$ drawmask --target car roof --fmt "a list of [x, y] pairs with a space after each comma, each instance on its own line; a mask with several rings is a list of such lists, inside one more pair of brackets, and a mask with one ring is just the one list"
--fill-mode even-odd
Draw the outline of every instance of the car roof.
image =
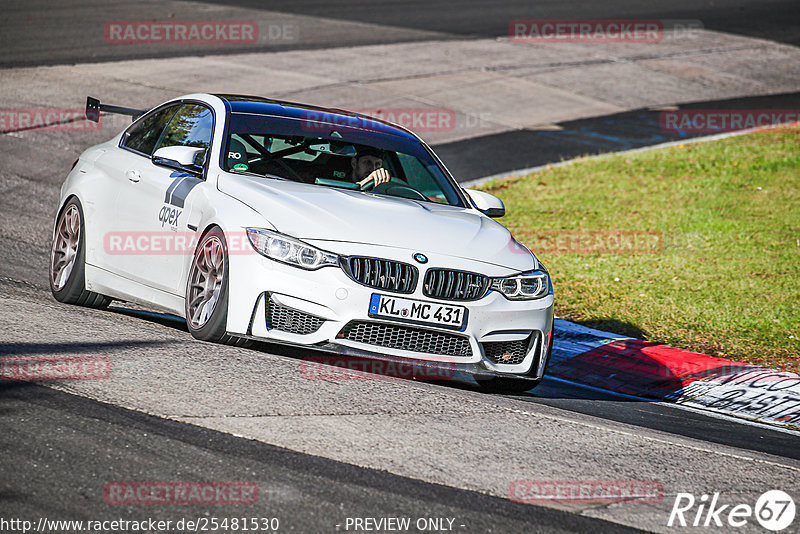
[[214, 94], [220, 98], [233, 113], [251, 113], [306, 120], [311, 120], [339, 125], [403, 137], [415, 140], [419, 139], [415, 135], [401, 126], [373, 117], [340, 109], [322, 107], [259, 97], [240, 95]]

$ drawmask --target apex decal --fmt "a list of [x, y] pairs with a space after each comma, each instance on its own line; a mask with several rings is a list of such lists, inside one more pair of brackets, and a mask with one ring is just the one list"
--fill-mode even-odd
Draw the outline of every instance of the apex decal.
[[177, 208], [170, 208], [167, 204], [160, 209], [158, 221], [159, 220], [161, 223], [162, 228], [167, 223], [172, 227], [177, 227], [179, 217], [182, 213], [182, 210], [178, 210]]

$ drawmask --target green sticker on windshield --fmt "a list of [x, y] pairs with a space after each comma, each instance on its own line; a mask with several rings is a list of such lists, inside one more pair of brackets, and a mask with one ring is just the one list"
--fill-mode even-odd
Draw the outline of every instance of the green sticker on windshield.
[[243, 171], [247, 171], [248, 169], [248, 165], [243, 163], [238, 163], [233, 166], [233, 169], [236, 170]]

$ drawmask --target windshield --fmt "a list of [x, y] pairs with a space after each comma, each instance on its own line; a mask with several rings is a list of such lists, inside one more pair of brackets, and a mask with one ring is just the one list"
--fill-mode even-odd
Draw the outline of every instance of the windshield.
[[374, 193], [456, 206], [464, 206], [457, 191], [435, 160], [419, 141], [398, 136], [305, 120], [240, 113], [232, 113], [222, 164], [224, 171], [241, 172], [329, 187], [367, 191]]

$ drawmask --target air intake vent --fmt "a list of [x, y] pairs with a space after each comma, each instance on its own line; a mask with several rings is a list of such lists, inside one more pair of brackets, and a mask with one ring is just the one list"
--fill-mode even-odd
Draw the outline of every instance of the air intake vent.
[[268, 328], [274, 329], [296, 334], [305, 335], [316, 332], [324, 322], [324, 320], [315, 316], [282, 305], [278, 303], [270, 297], [267, 303], [266, 316], [266, 323]]
[[462, 301], [477, 300], [485, 296], [490, 284], [490, 279], [484, 275], [469, 272], [443, 269], [429, 269], [426, 274], [423, 287], [423, 293], [428, 297], [445, 300]]
[[418, 328], [372, 322], [352, 321], [341, 330], [337, 337], [364, 344], [409, 351], [457, 357], [468, 357], [472, 355], [472, 351], [468, 338], [462, 336]]
[[345, 260], [346, 270], [351, 277], [359, 283], [372, 288], [399, 293], [409, 294], [414, 292], [417, 284], [418, 271], [415, 266], [400, 262], [390, 260], [366, 257], [350, 257]]
[[487, 358], [495, 364], [514, 365], [521, 363], [525, 358], [528, 353], [531, 346], [531, 340], [532, 336], [529, 336], [522, 340], [497, 342], [482, 342], [483, 350]]

